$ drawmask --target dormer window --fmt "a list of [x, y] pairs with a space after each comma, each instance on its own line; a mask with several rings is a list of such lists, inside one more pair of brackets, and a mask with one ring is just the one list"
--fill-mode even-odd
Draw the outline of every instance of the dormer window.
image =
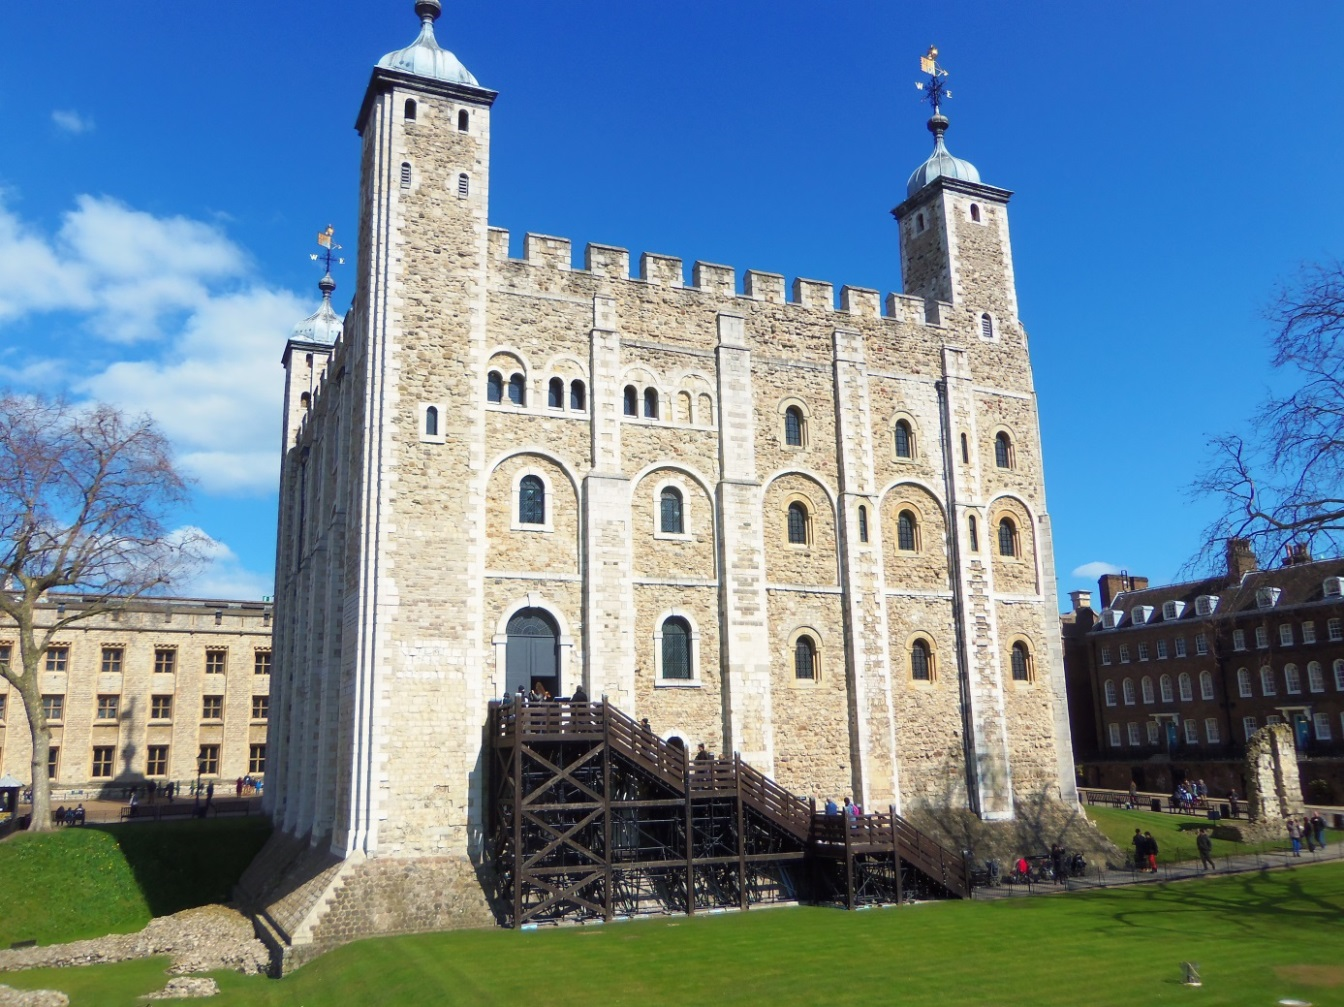
[[1179, 619], [1183, 613], [1185, 606], [1185, 602], [1181, 601], [1166, 601], [1163, 606], [1163, 619], [1169, 621]]
[[1131, 611], [1131, 619], [1134, 625], [1139, 625], [1146, 624], [1151, 616], [1153, 611], [1153, 606], [1135, 606]]
[[1122, 618], [1122, 613], [1113, 609], [1104, 609], [1101, 614], [1101, 619], [1103, 627], [1107, 629], [1115, 629]]
[[1323, 585], [1324, 598], [1336, 598], [1344, 595], [1344, 578], [1340, 577], [1331, 577], [1324, 580]]
[[1257, 609], [1266, 609], [1273, 608], [1276, 604], [1281, 594], [1281, 589], [1274, 587], [1266, 587], [1257, 589], [1256, 596]]
[[1196, 598], [1195, 605], [1197, 615], [1203, 617], [1209, 617], [1215, 612], [1219, 600], [1217, 596], [1213, 595], [1201, 595]]

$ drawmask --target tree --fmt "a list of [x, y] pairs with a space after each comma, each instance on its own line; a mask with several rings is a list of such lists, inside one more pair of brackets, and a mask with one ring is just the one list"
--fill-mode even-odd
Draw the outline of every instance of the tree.
[[[23, 701], [32, 740], [32, 830], [50, 829], [49, 732], [39, 685], [47, 647], [58, 633], [73, 623], [126, 605], [137, 597], [166, 588], [196, 563], [200, 536], [166, 531], [163, 518], [186, 497], [186, 483], [173, 466], [168, 442], [148, 417], [131, 418], [107, 405], [77, 406], [65, 402], [4, 392], [0, 394], [0, 612], [11, 620], [19, 641], [17, 659], [0, 665], [0, 672], [14, 687]], [[84, 604], [56, 610], [56, 619], [39, 618], [38, 603], [51, 590], [81, 593]]]
[[1203, 550], [1196, 561], [1217, 561], [1223, 542], [1232, 538], [1249, 539], [1260, 556], [1268, 558], [1293, 545], [1323, 542], [1337, 550], [1344, 535], [1344, 263], [1307, 266], [1297, 284], [1281, 289], [1267, 314], [1274, 327], [1272, 367], [1296, 379], [1297, 389], [1281, 396], [1271, 396], [1253, 417], [1254, 436], [1226, 435], [1214, 439], [1212, 462], [1195, 484], [1195, 492], [1223, 497], [1225, 510], [1205, 531]]

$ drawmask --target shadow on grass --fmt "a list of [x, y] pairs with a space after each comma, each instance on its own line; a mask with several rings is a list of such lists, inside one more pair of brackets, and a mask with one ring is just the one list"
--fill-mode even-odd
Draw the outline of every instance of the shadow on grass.
[[271, 833], [271, 822], [265, 818], [256, 816], [243, 818], [133, 823], [88, 827], [111, 835], [128, 865], [152, 915], [158, 917], [205, 904], [228, 902], [235, 883]]

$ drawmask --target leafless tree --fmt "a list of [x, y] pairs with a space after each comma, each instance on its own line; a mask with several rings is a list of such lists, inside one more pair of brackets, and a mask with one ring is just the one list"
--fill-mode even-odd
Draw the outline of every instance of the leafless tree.
[[1221, 497], [1226, 504], [1222, 514], [1205, 530], [1203, 550], [1190, 565], [1213, 567], [1221, 558], [1222, 543], [1231, 538], [1249, 538], [1260, 556], [1270, 558], [1291, 544], [1324, 545], [1337, 550], [1344, 535], [1344, 262], [1305, 267], [1297, 283], [1280, 291], [1267, 314], [1274, 327], [1272, 366], [1292, 379], [1296, 390], [1267, 399], [1253, 418], [1251, 436], [1227, 435], [1214, 439], [1211, 463], [1194, 485], [1195, 494]]
[[[198, 535], [170, 533], [163, 522], [171, 508], [185, 500], [186, 484], [173, 465], [168, 442], [147, 416], [129, 417], [107, 405], [76, 406], [64, 401], [0, 392], [0, 614], [7, 616], [18, 639], [17, 659], [0, 664], [0, 672], [16, 689], [24, 705], [32, 739], [32, 830], [50, 829], [49, 728], [42, 701], [40, 679], [46, 649], [56, 635], [72, 623], [121, 607], [138, 597], [167, 588], [198, 560]], [[52, 590], [82, 594], [83, 603], [57, 610], [54, 620], [39, 614], [38, 602]]]

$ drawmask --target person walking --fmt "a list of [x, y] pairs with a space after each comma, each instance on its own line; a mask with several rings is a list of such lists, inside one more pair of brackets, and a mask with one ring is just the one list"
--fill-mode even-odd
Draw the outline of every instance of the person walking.
[[1315, 839], [1316, 845], [1323, 850], [1325, 849], [1325, 833], [1326, 823], [1319, 811], [1313, 811], [1309, 821], [1310, 826]]
[[1134, 849], [1133, 856], [1133, 863], [1136, 870], [1144, 869], [1146, 862], [1146, 842], [1140, 829], [1136, 828], [1134, 835], [1130, 842]]
[[1201, 862], [1201, 870], [1206, 868], [1212, 870], [1217, 868], [1211, 856], [1212, 850], [1212, 839], [1205, 827], [1201, 827], [1198, 831], [1196, 843]]
[[1149, 831], [1145, 831], [1143, 837], [1145, 844], [1145, 851], [1147, 858], [1148, 870], [1152, 873], [1158, 873], [1157, 862], [1157, 858], [1159, 851], [1158, 843]]
[[1300, 857], [1301, 853], [1301, 829], [1297, 822], [1294, 818], [1289, 818], [1287, 822], [1287, 830], [1291, 841], [1292, 849], [1292, 853], [1294, 857]]

